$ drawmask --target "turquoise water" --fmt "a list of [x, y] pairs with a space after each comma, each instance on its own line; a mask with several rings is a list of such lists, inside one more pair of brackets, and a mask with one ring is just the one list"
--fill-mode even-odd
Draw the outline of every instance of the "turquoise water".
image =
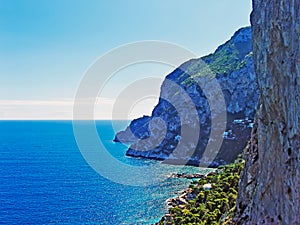
[[[189, 181], [182, 179], [167, 179], [155, 186], [136, 187], [115, 183], [103, 177], [94, 171], [83, 158], [77, 146], [73, 133], [72, 121], [0, 121], [0, 223], [7, 224], [150, 224], [159, 220], [165, 211], [164, 201], [168, 198], [174, 196], [176, 192], [187, 186]], [[126, 146], [112, 142], [115, 133], [111, 127], [111, 121], [97, 121], [97, 129], [106, 147], [115, 158], [131, 165], [143, 165], [156, 164], [160, 171], [167, 175], [175, 171], [176, 166], [167, 165], [148, 160], [125, 157]], [[199, 168], [185, 167], [186, 172], [205, 172]], [[116, 121], [116, 126], [120, 129], [127, 125], [127, 121]]]

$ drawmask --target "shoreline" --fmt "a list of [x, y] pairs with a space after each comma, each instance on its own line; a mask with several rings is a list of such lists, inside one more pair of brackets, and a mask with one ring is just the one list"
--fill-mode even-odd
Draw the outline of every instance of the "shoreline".
[[165, 206], [168, 211], [161, 218], [160, 220], [152, 225], [174, 224], [197, 223], [202, 223], [209, 224], [218, 221], [222, 224], [231, 221], [235, 206], [238, 188], [238, 183], [241, 172], [244, 166], [244, 160], [238, 158], [234, 163], [219, 167], [219, 168], [204, 175], [200, 178], [193, 180], [188, 187], [179, 191], [175, 197], [168, 198], [165, 202]]
[[192, 200], [197, 196], [193, 193], [193, 189], [191, 187], [197, 187], [201, 186], [196, 184], [202, 179], [208, 177], [206, 176], [211, 176], [216, 174], [218, 169], [213, 170], [215, 171], [210, 171], [206, 173], [203, 174], [197, 173], [188, 174], [184, 173], [172, 173], [170, 177], [170, 178], [175, 179], [184, 179], [191, 180], [191, 181], [188, 187], [182, 189], [176, 192], [174, 192], [175, 196], [173, 197], [167, 198], [164, 203], [165, 207], [167, 211], [164, 215], [160, 217], [159, 221], [155, 223], [151, 224], [152, 225], [160, 225], [160, 222], [167, 217], [171, 217], [170, 210], [170, 209], [176, 207], [176, 206], [182, 209], [184, 209], [185, 205], [188, 204], [188, 200]]

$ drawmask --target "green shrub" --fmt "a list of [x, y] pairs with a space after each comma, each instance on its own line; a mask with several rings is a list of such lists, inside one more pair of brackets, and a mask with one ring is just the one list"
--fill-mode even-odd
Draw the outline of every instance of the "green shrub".
[[[169, 211], [172, 216], [170, 224], [221, 224], [221, 219], [226, 218], [226, 220], [233, 216], [234, 209], [238, 191], [238, 183], [239, 177], [244, 165], [242, 160], [237, 160], [237, 163], [224, 166], [218, 169], [216, 173], [203, 178], [196, 182], [193, 182], [193, 186], [191, 186], [193, 195], [196, 196], [193, 200], [191, 200], [186, 204], [184, 209], [177, 207], [171, 208]], [[208, 183], [212, 183], [214, 187], [210, 190], [203, 190], [203, 185]], [[160, 224], [163, 224], [161, 219]]]

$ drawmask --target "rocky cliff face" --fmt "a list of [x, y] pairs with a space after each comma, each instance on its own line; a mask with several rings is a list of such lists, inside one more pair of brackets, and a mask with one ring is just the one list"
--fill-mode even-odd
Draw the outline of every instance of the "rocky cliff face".
[[[242, 150], [249, 139], [258, 98], [258, 90], [253, 65], [251, 33], [251, 28], [247, 27], [237, 31], [229, 41], [219, 47], [214, 53], [199, 59], [193, 59], [185, 63], [168, 75], [162, 85], [160, 99], [158, 104], [154, 109], [150, 117], [145, 116], [132, 121], [129, 127], [124, 131], [119, 132], [116, 136], [115, 141], [127, 142], [132, 143], [131, 147], [127, 150], [127, 156], [142, 157], [163, 160], [168, 158], [168, 162], [173, 163], [180, 163], [187, 162], [188, 164], [197, 165], [202, 162], [204, 166], [207, 159], [202, 155], [208, 143], [210, 134], [212, 133], [211, 126], [212, 114], [206, 94], [198, 84], [205, 84], [207, 89], [212, 90], [216, 87], [210, 86], [209, 81], [212, 73], [207, 71], [207, 67], [204, 63], [209, 66], [210, 70], [214, 73], [223, 93], [226, 102], [227, 120], [227, 129], [225, 133], [220, 133], [216, 136], [212, 138], [212, 141], [224, 138], [223, 143], [216, 158], [211, 166], [215, 166], [233, 161]], [[196, 131], [197, 123], [200, 123], [200, 133], [198, 137]], [[184, 141], [181, 137], [183, 130], [188, 134]], [[196, 115], [198, 122], [193, 119]], [[173, 150], [177, 148], [181, 148], [176, 151]], [[159, 138], [160, 142], [156, 143]]]
[[276, 0], [268, 0], [264, 1], [254, 0], [251, 20], [253, 31], [253, 43], [255, 70], [258, 78], [260, 97], [251, 143], [247, 148], [245, 154], [246, 165], [240, 181], [236, 216], [235, 220], [236, 224], [300, 224], [300, 97], [300, 9], [300, 2], [291, 0], [284, 1]]

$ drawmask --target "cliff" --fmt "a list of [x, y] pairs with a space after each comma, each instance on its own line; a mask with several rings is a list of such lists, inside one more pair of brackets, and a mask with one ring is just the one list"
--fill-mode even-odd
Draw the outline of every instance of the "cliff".
[[[161, 92], [159, 101], [153, 111], [151, 116], [146, 116], [132, 121], [125, 131], [121, 131], [116, 135], [115, 140], [121, 142], [132, 143], [126, 154], [135, 157], [142, 157], [160, 160], [168, 159], [168, 163], [199, 165], [200, 162], [203, 165], [215, 167], [221, 164], [225, 164], [233, 161], [245, 146], [250, 137], [251, 129], [259, 94], [253, 66], [251, 31], [250, 26], [237, 31], [229, 41], [218, 47], [214, 53], [199, 59], [193, 59], [183, 64], [167, 76], [161, 87]], [[209, 83], [213, 73], [219, 84], [225, 99], [225, 108], [227, 116], [226, 122], [226, 132], [221, 131], [213, 132], [217, 134], [211, 138], [212, 130], [212, 119], [215, 119], [210, 107], [207, 94], [202, 89], [203, 85], [206, 85], [206, 89], [212, 90], [216, 88]], [[204, 157], [203, 153], [209, 142], [213, 142], [220, 139], [222, 144], [213, 162]], [[199, 123], [199, 135], [196, 131]], [[211, 71], [207, 71], [207, 64]], [[181, 88], [174, 87], [174, 83]], [[221, 111], [221, 109], [213, 109], [217, 111]], [[184, 131], [185, 138], [182, 137]], [[159, 143], [156, 142], [160, 139]]]
[[293, 225], [300, 224], [300, 118], [300, 44], [300, 2], [289, 0], [285, 1], [273, 0], [260, 1], [254, 0], [251, 20], [253, 31], [253, 46], [255, 70], [257, 75], [260, 94], [260, 98], [254, 127], [251, 142], [245, 153], [245, 169], [242, 174], [239, 186], [239, 191], [235, 224], [280, 224]]

